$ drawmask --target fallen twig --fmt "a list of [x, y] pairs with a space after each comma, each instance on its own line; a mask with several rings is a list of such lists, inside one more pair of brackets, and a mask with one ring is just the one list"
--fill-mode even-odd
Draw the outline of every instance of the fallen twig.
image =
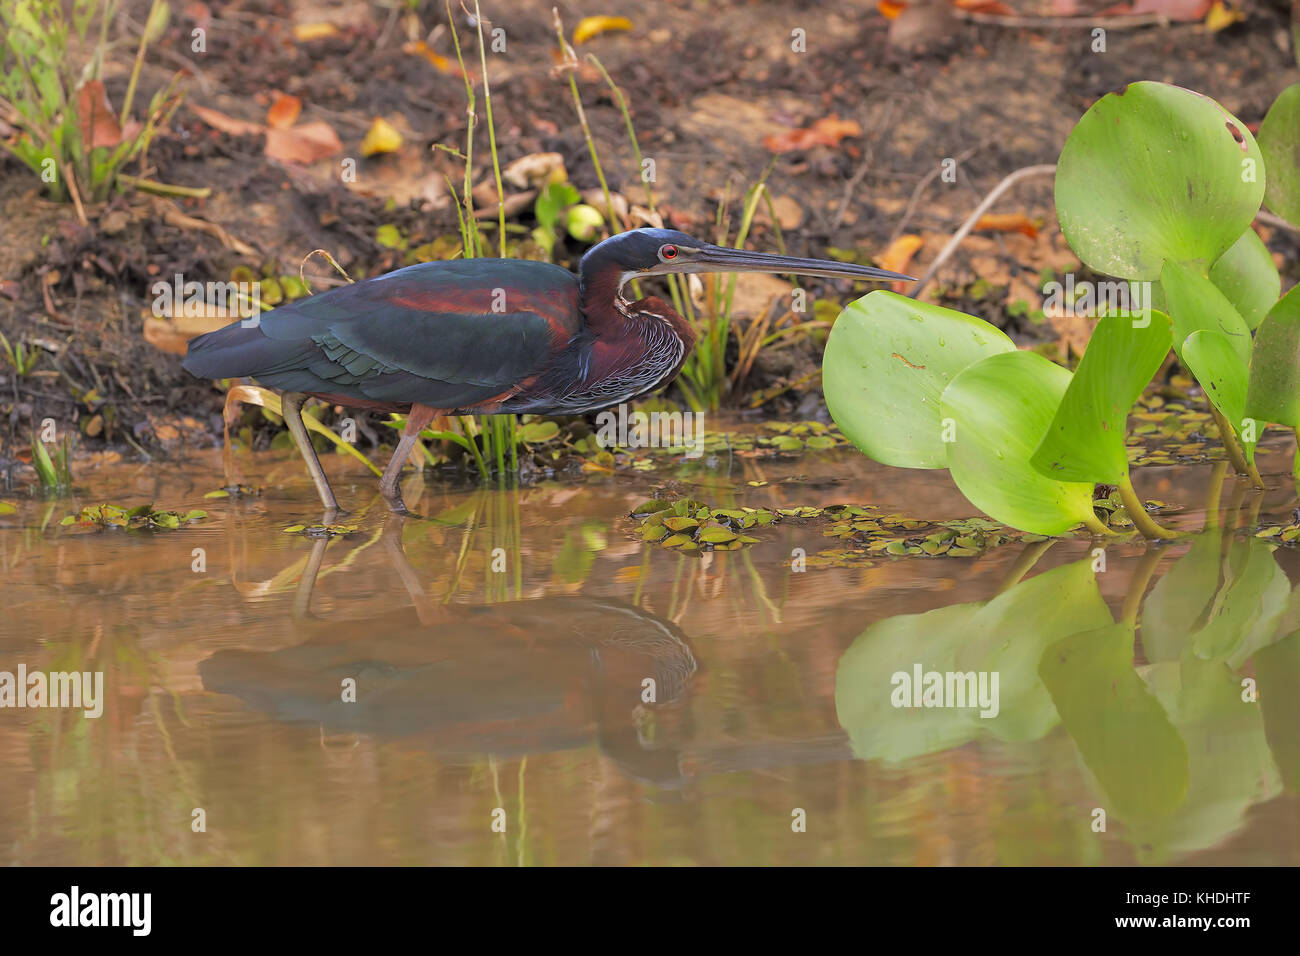
[[908, 294], [910, 298], [917, 298], [942, 264], [949, 258], [964, 239], [973, 229], [981, 217], [996, 201], [1005, 192], [1012, 186], [1023, 179], [1038, 175], [1054, 174], [1056, 170], [1056, 164], [1044, 164], [1021, 168], [1006, 176], [981, 202], [931, 263], [927, 270]]
[[[944, 168], [940, 165], [932, 168], [921, 180], [915, 188], [903, 214], [890, 237], [890, 244], [901, 235], [913, 216], [923, 192], [934, 179]], [[987, 139], [958, 154], [953, 159], [955, 164], [959, 165], [972, 156], [987, 143]]]
[[[1169, 27], [1176, 22], [1164, 14], [1058, 17], [1009, 16], [952, 9], [951, 15], [956, 19], [979, 24], [1018, 28], [1100, 28], [1121, 30], [1153, 26]], [[1199, 25], [1198, 21], [1176, 21]]]
[[225, 247], [246, 256], [254, 257], [258, 255], [257, 250], [240, 240], [231, 236], [219, 225], [208, 221], [189, 216], [183, 212], [172, 202], [160, 197], [154, 200], [154, 208], [160, 215], [164, 222], [182, 229], [187, 229], [202, 232], [214, 237]]

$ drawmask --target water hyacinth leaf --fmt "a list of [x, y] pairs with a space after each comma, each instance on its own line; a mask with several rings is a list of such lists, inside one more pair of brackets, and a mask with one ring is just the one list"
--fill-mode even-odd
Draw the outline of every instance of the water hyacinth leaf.
[[1267, 741], [1286, 788], [1290, 793], [1300, 793], [1300, 736], [1294, 732], [1300, 724], [1300, 694], [1295, 693], [1300, 684], [1300, 631], [1295, 631], [1277, 643], [1258, 652], [1254, 658], [1254, 668], [1258, 683], [1259, 697]]
[[[1234, 244], [1253, 219], [1265, 194], [1260, 150], [1246, 126], [1211, 99], [1178, 87], [1144, 80], [1103, 97], [1084, 114], [1068, 138], [1057, 164], [1055, 197], [1061, 228], [1075, 254], [1096, 271], [1125, 278], [1153, 280], [1160, 277], [1162, 262], [1197, 263], [1203, 272]], [[1244, 162], [1255, 171], [1255, 176], [1243, 176]]]
[[1255, 538], [1233, 541], [1226, 551], [1219, 534], [1209, 533], [1196, 537], [1190, 548], [1157, 583], [1144, 603], [1142, 614], [1143, 649], [1148, 660], [1154, 663], [1178, 660], [1186, 652], [1204, 660], [1225, 662], [1234, 669], [1260, 649], [1290, 630], [1278, 632], [1291, 595], [1287, 576], [1273, 556], [1274, 547], [1264, 540]]
[[946, 750], [971, 740], [977, 734], [977, 725], [962, 708], [894, 706], [894, 696], [912, 689], [895, 680], [900, 673], [910, 680], [916, 663], [922, 663], [925, 671], [954, 672], [961, 638], [980, 603], [952, 605], [920, 614], [900, 615], [877, 622], [860, 635], [842, 656], [836, 670], [835, 704], [839, 725], [848, 733], [853, 751], [860, 759], [900, 763], [921, 755]]
[[1276, 303], [1281, 293], [1281, 279], [1272, 257], [1264, 243], [1252, 228], [1248, 228], [1231, 248], [1223, 254], [1210, 270], [1209, 279], [1235, 307], [1250, 329], [1256, 329], [1272, 306]]
[[1222, 545], [1220, 535], [1212, 533], [1197, 535], [1186, 553], [1180, 557], [1156, 583], [1143, 603], [1141, 621], [1144, 654], [1150, 662], [1177, 661], [1189, 636], [1209, 617], [1211, 606], [1221, 586]]
[[664, 518], [663, 525], [669, 530], [675, 532], [680, 532], [697, 527], [700, 523], [697, 519], [690, 517], [676, 517]]
[[1286, 610], [1291, 594], [1289, 578], [1273, 556], [1274, 547], [1261, 539], [1250, 538], [1233, 543], [1223, 564], [1224, 584], [1215, 595], [1203, 625], [1191, 634], [1191, 650], [1199, 660], [1224, 661], [1234, 670], [1242, 666], [1249, 657], [1278, 638], [1278, 624]]
[[945, 388], [959, 372], [987, 356], [1015, 351], [1015, 345], [1001, 330], [975, 317], [879, 289], [850, 304], [835, 322], [826, 345], [823, 368], [823, 388], [830, 413], [846, 437], [866, 455], [886, 465], [914, 468], [943, 468], [947, 462], [939, 400]]
[[1103, 317], [1094, 330], [1083, 357], [1068, 386], [1053, 419], [1030, 462], [1041, 474], [1059, 480], [1119, 484], [1128, 474], [1128, 455], [1125, 441], [1128, 414], [1171, 348], [1172, 336], [1169, 317], [1153, 310], [1145, 319], [1121, 315]]
[[1223, 334], [1208, 330], [1198, 330], [1187, 337], [1182, 348], [1181, 359], [1203, 388], [1207, 397], [1233, 427], [1248, 462], [1253, 463], [1255, 447], [1264, 423], [1244, 423], [1249, 372], [1233, 345]]
[[1293, 427], [1300, 426], [1300, 286], [1296, 286], [1273, 307], [1259, 326], [1254, 343], [1251, 369], [1246, 401], [1245, 413], [1261, 422], [1273, 422]]
[[974, 615], [957, 652], [957, 669], [961, 672], [980, 671], [999, 674], [999, 713], [994, 717], [979, 717], [973, 721], [1000, 739], [1010, 741], [1028, 741], [1042, 738], [1059, 720], [1052, 700], [1037, 671], [1045, 647], [1082, 629], [1103, 628], [1114, 621], [1097, 585], [1091, 557], [1052, 569], [1021, 582], [989, 602]]
[[1147, 819], [1170, 813], [1184, 800], [1190, 779], [1187, 747], [1157, 698], [1150, 693], [1133, 667], [1134, 630], [1131, 625], [1118, 624], [1074, 634], [1046, 648], [1039, 670], [1065, 728], [1120, 816]]
[[948, 465], [954, 482], [971, 503], [998, 521], [1021, 530], [1044, 535], [1061, 535], [1081, 523], [1095, 523], [1092, 482], [1063, 482], [1044, 476], [1029, 461], [1051, 422], [1071, 379], [1070, 372], [1032, 352], [1018, 351], [988, 357], [960, 373], [942, 394], [942, 417], [954, 423], [954, 440], [946, 443]]
[[1293, 84], [1280, 94], [1266, 115], [1260, 127], [1259, 144], [1265, 163], [1267, 178], [1265, 199], [1269, 209], [1294, 225], [1300, 225], [1300, 158], [1300, 84]]
[[1186, 797], [1171, 816], [1135, 823], [1128, 838], [1139, 848], [1139, 863], [1158, 862], [1200, 849], [1218, 845], [1243, 826], [1246, 813], [1253, 806], [1278, 794], [1282, 784], [1265, 737], [1260, 705], [1243, 702], [1241, 678], [1222, 662], [1199, 660], [1186, 651], [1178, 661], [1152, 664], [1144, 678], [1186, 745], [1189, 767], [1189, 782]]
[[[1054, 706], [1036, 671], [1045, 646], [1085, 625], [1102, 626], [1112, 619], [1098, 588], [1089, 559], [1060, 567], [1023, 581], [987, 603], [965, 603], [918, 614], [900, 615], [875, 623], [856, 639], [836, 666], [836, 713], [859, 758], [898, 762], [960, 745], [984, 731], [1006, 741], [1040, 740], [1058, 721]], [[954, 707], [925, 706], [925, 679], [918, 688], [914, 673], [918, 663], [924, 673], [944, 673], [944, 690], [947, 694], [947, 672], [976, 675], [975, 699], [968, 693], [972, 684], [953, 681]], [[995, 713], [988, 712], [978, 700], [978, 672], [999, 674]], [[985, 684], [991, 701], [993, 685]]]
[[1160, 279], [1173, 329], [1173, 348], [1181, 360], [1183, 343], [1195, 331], [1208, 330], [1220, 333], [1227, 338], [1244, 365], [1249, 362], [1252, 343], [1250, 328], [1225, 295], [1205, 276], [1174, 262], [1167, 262], [1160, 275]]

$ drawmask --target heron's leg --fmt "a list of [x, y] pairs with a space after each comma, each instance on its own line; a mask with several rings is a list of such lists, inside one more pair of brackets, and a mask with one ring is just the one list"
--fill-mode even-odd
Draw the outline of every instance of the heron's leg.
[[392, 512], [399, 514], [409, 513], [402, 499], [399, 486], [400, 474], [422, 430], [428, 425], [435, 415], [435, 410], [426, 406], [415, 404], [411, 409], [402, 435], [395, 451], [379, 483], [380, 491]]
[[418, 575], [405, 555], [401, 538], [402, 530], [406, 517], [400, 514], [390, 514], [384, 525], [382, 540], [396, 572], [407, 590], [422, 625], [433, 627], [442, 617], [437, 608], [428, 595]]
[[327, 519], [339, 510], [337, 502], [311, 442], [302, 418], [301, 408], [306, 396], [298, 392], [284, 392], [281, 397], [283, 416], [295, 443], [305, 461], [310, 474], [327, 513]]
[[314, 539], [311, 553], [296, 590], [292, 611], [292, 616], [297, 619], [310, 617], [310, 603], [325, 551], [329, 541], [329, 536]]

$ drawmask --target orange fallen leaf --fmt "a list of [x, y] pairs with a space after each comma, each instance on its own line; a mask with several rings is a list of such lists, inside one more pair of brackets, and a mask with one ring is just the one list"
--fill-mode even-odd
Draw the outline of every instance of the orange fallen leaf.
[[342, 152], [343, 146], [337, 134], [329, 124], [322, 121], [315, 121], [285, 129], [270, 128], [266, 130], [267, 135], [265, 153], [267, 157], [287, 162], [306, 164]]
[[886, 19], [892, 20], [897, 18], [906, 8], [907, 4], [896, 0], [878, 0], [877, 9]]
[[613, 576], [614, 581], [618, 583], [633, 583], [639, 581], [643, 575], [643, 568], [639, 566], [635, 565], [621, 568], [616, 571]]
[[330, 37], [338, 35], [339, 31], [334, 24], [325, 22], [298, 24], [293, 27], [294, 40], [301, 43]]
[[628, 18], [619, 16], [594, 16], [583, 18], [578, 24], [574, 31], [573, 40], [576, 45], [581, 44], [594, 37], [605, 32], [614, 31], [630, 31], [633, 25]]
[[861, 136], [861, 129], [858, 123], [851, 120], [841, 121], [836, 114], [816, 121], [811, 127], [795, 129], [778, 134], [772, 134], [764, 137], [763, 143], [768, 150], [777, 153], [807, 149], [821, 145], [832, 147], [838, 146], [843, 138]]
[[78, 91], [78, 110], [80, 118], [80, 130], [83, 143], [92, 149], [101, 147], [114, 148], [122, 142], [122, 132], [109, 104], [103, 83], [97, 80], [92, 80], [85, 83]]
[[211, 19], [211, 11], [207, 4], [198, 0], [192, 0], [183, 7], [183, 15], [197, 24], [206, 27], [209, 23]]
[[449, 75], [459, 75], [461, 71], [458, 64], [446, 57], [433, 51], [423, 40], [412, 43], [405, 43], [402, 48], [404, 53], [422, 56], [437, 70], [441, 73]]
[[915, 254], [923, 246], [924, 240], [920, 235], [906, 234], [895, 239], [885, 251], [874, 259], [879, 267], [888, 271], [906, 274], [909, 263]]
[[205, 123], [211, 127], [227, 134], [237, 136], [243, 136], [260, 134], [265, 128], [259, 124], [240, 120], [216, 110], [189, 103], [189, 108]]
[[974, 228], [978, 231], [1009, 232], [1019, 232], [1032, 239], [1036, 238], [1038, 234], [1038, 229], [1024, 214], [1017, 213], [1013, 214], [986, 214], [979, 219]]
[[278, 92], [267, 114], [267, 125], [272, 128], [279, 129], [287, 129], [293, 126], [301, 114], [302, 102], [299, 97]]

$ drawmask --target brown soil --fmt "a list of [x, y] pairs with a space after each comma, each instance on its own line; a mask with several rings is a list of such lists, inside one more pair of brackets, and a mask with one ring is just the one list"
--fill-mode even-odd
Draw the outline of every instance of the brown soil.
[[[293, 273], [311, 249], [327, 248], [353, 275], [374, 275], [403, 264], [402, 253], [376, 241], [378, 227], [395, 224], [415, 247], [456, 233], [456, 218], [441, 177], [464, 181], [459, 161], [433, 144], [463, 148], [466, 114], [463, 81], [402, 50], [408, 39], [404, 17], [365, 3], [242, 0], [212, 4], [206, 54], [189, 52], [202, 4], [182, 4], [141, 76], [145, 100], [183, 65], [188, 102], [261, 124], [274, 90], [302, 97], [302, 122], [325, 120], [344, 142], [343, 155], [298, 167], [265, 158], [261, 138], [216, 132], [184, 106], [149, 152], [152, 179], [213, 189], [208, 200], [163, 200], [131, 193], [89, 208], [84, 226], [71, 206], [44, 202], [30, 173], [13, 158], [0, 157], [0, 331], [45, 352], [32, 375], [20, 378], [0, 367], [0, 475], [12, 476], [42, 418], [75, 425], [82, 443], [153, 455], [211, 441], [219, 432], [220, 393], [182, 372], [179, 357], [145, 343], [141, 330], [153, 283], [174, 274], [225, 281], [236, 266]], [[1206, 92], [1254, 128], [1278, 92], [1299, 75], [1287, 44], [1285, 4], [1256, 4], [1247, 21], [1213, 35], [1198, 23], [1108, 31], [1106, 53], [1092, 53], [1089, 30], [1013, 28], [934, 18], [914, 45], [891, 44], [889, 22], [868, 2], [608, 0], [597, 10], [560, 6], [569, 32], [585, 12], [628, 16], [634, 30], [607, 33], [576, 49], [597, 54], [627, 96], [643, 152], [657, 163], [656, 196], [667, 224], [708, 235], [725, 195], [735, 202], [774, 160], [763, 139], [832, 115], [859, 122], [863, 135], [777, 157], [769, 179], [790, 252], [824, 257], [829, 247], [878, 254], [901, 228], [926, 239], [911, 268], [921, 270], [986, 191], [1017, 167], [1054, 161], [1074, 121], [1096, 98], [1133, 80], [1155, 79]], [[564, 79], [553, 75], [555, 44], [549, 1], [483, 5], [483, 14], [506, 31], [507, 50], [488, 57], [501, 162], [538, 152], [558, 152], [580, 190], [599, 186]], [[1053, 218], [1049, 177], [1025, 182], [1002, 200], [997, 211], [1022, 212], [1041, 226], [1037, 240], [1017, 234], [973, 234], [926, 295], [977, 312], [1030, 342], [1066, 334], [1031, 319], [1040, 271], [1072, 267]], [[610, 187], [637, 204], [644, 196], [620, 114], [595, 69], [584, 65], [577, 78]], [[806, 340], [762, 357], [744, 388], [747, 394], [816, 370], [820, 345]], [[339, 158], [359, 156], [359, 143], [376, 115], [387, 117], [405, 133], [406, 145], [396, 154], [357, 160], [357, 183], [340, 181]], [[768, 414], [816, 416], [821, 397], [813, 391], [788, 391], [764, 406]], [[943, 158], [964, 156], [956, 184], [932, 180], [906, 223], [900, 222], [918, 184]], [[130, 64], [121, 53], [107, 70], [111, 102], [122, 102]], [[1266, 237], [1294, 279], [1297, 249], [1293, 235], [1272, 232]], [[293, 25], [323, 22], [339, 27], [334, 37], [296, 43]], [[446, 18], [440, 3], [418, 4], [422, 36]], [[475, 183], [489, 176], [486, 134], [475, 142]], [[751, 235], [755, 247], [774, 248], [772, 224], [760, 221]], [[452, 54], [445, 28], [429, 40], [435, 53]], [[222, 226], [231, 240], [194, 228], [195, 218]], [[306, 271], [322, 284], [334, 278], [316, 259]], [[583, 248], [570, 241], [558, 258], [571, 266]], [[794, 29], [806, 30], [806, 53], [791, 50]], [[143, 22], [147, 1], [127, 3], [136, 24]], [[1045, 3], [1016, 5], [1023, 15], [1047, 14]], [[849, 288], [812, 287], [844, 302]], [[531, 229], [531, 205], [513, 220]], [[458, 10], [462, 43], [473, 37]]]

